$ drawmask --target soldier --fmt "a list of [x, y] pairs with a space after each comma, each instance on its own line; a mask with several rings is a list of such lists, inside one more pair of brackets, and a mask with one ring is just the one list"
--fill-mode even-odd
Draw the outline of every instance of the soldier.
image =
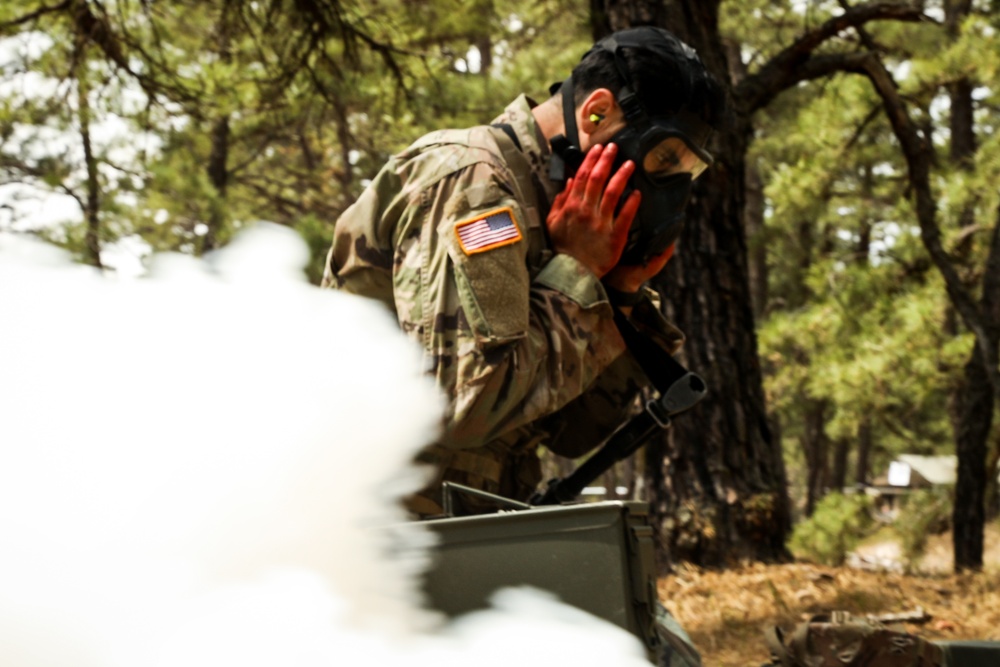
[[662, 29], [641, 28], [619, 32], [595, 45], [549, 99], [538, 106], [522, 95], [490, 126], [432, 132], [392, 158], [351, 208], [337, 221], [323, 285], [381, 300], [395, 313], [403, 330], [421, 343], [431, 361], [431, 372], [449, 399], [444, 436], [421, 457], [439, 470], [434, 483], [408, 504], [421, 515], [440, 513], [439, 482], [450, 479], [516, 499], [527, 498], [541, 479], [535, 451], [540, 443], [559, 454], [576, 457], [597, 444], [622, 422], [644, 379], [613, 325], [612, 305], [625, 310], [635, 324], [673, 353], [682, 343], [682, 334], [662, 318], [644, 283], [662, 269], [671, 256], [692, 179], [712, 162], [704, 147], [721, 106], [721, 93], [693, 50]]
[[[431, 132], [388, 161], [357, 201], [337, 221], [322, 284], [382, 301], [396, 316], [403, 331], [421, 344], [430, 362], [429, 370], [448, 399], [443, 434], [418, 457], [435, 471], [430, 485], [407, 501], [408, 509], [420, 517], [442, 513], [441, 482], [453, 481], [514, 499], [527, 500], [542, 479], [536, 449], [541, 445], [562, 456], [577, 457], [598, 445], [626, 420], [646, 379], [617, 331], [613, 308], [621, 310], [636, 328], [672, 354], [680, 347], [684, 335], [662, 317], [653, 291], [643, 285], [666, 265], [674, 250], [692, 180], [713, 162], [704, 147], [721, 112], [722, 92], [693, 50], [667, 31], [646, 27], [618, 32], [594, 45], [564, 82], [553, 86], [551, 98], [537, 105], [522, 94], [489, 126]], [[676, 622], [660, 607], [661, 665], [699, 665], [701, 660]]]
[[578, 457], [601, 442], [625, 421], [645, 378], [616, 330], [612, 308], [619, 307], [638, 328], [672, 353], [680, 347], [684, 335], [661, 316], [653, 292], [643, 284], [663, 268], [673, 252], [691, 182], [713, 161], [704, 147], [721, 110], [722, 93], [694, 51], [666, 30], [647, 27], [618, 32], [594, 45], [549, 99], [538, 105], [522, 94], [490, 126], [431, 132], [388, 161], [357, 201], [337, 221], [322, 284], [379, 300], [394, 312], [403, 331], [421, 344], [430, 361], [430, 372], [448, 399], [443, 436], [418, 457], [437, 471], [429, 486], [406, 503], [421, 517], [441, 513], [441, 483], [447, 479], [515, 499], [527, 499], [541, 480], [538, 445], [567, 457]]

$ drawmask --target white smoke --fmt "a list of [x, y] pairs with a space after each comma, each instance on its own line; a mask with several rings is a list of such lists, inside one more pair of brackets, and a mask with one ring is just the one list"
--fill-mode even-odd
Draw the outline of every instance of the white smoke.
[[418, 449], [436, 436], [443, 401], [423, 373], [423, 359], [383, 308], [365, 300], [314, 288], [304, 281], [305, 244], [287, 229], [261, 223], [208, 261], [173, 255], [156, 256], [148, 279], [115, 282], [69, 261], [53, 248], [0, 233], [0, 665], [15, 667], [329, 666], [347, 664], [508, 665], [516, 661], [560, 658], [573, 665], [645, 664], [638, 641], [623, 631], [539, 594], [512, 590], [497, 598], [497, 607], [449, 624], [423, 607], [415, 574], [426, 565], [428, 537], [418, 524], [407, 523], [397, 499], [420, 484], [421, 474], [407, 463]]

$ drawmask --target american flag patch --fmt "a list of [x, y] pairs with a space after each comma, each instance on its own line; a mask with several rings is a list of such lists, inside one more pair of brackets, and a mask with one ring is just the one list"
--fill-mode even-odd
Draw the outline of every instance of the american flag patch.
[[514, 243], [522, 239], [521, 235], [510, 208], [505, 208], [491, 211], [471, 219], [458, 223], [455, 228], [459, 243], [465, 253], [469, 255]]

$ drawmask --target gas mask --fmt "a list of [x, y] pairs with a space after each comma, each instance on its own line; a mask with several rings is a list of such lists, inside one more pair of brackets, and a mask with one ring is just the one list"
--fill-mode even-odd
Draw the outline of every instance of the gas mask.
[[[665, 40], [658, 31], [649, 39], [620, 41], [610, 36], [592, 47], [613, 53], [620, 74], [625, 83], [618, 95], [617, 102], [623, 110], [626, 126], [609, 140], [619, 147], [613, 170], [617, 170], [627, 160], [633, 160], [636, 168], [619, 203], [619, 210], [633, 189], [641, 192], [641, 203], [619, 263], [626, 266], [640, 265], [665, 251], [680, 235], [693, 180], [713, 163], [712, 156], [704, 149], [713, 128], [685, 108], [670, 116], [649, 116], [632, 89], [632, 82], [620, 50], [622, 47], [672, 51], [671, 56], [676, 57], [678, 49], [687, 58], [697, 58], [691, 49], [677, 39]], [[553, 156], [549, 175], [553, 180], [562, 181], [576, 173], [584, 154], [563, 135], [552, 138]], [[574, 86], [572, 76], [559, 85], [562, 98], [567, 137], [579, 137], [575, 116]]]

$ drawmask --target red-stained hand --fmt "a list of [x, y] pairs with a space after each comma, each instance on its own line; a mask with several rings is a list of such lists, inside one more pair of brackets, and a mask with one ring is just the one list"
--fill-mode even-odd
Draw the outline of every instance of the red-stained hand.
[[568, 180], [564, 189], [555, 199], [546, 221], [546, 225], [555, 251], [573, 256], [600, 278], [612, 270], [618, 262], [627, 241], [629, 229], [638, 210], [640, 199], [639, 191], [632, 191], [616, 218], [614, 211], [635, 168], [634, 162], [627, 161], [612, 175], [611, 170], [618, 147], [610, 143], [605, 148], [597, 144], [589, 150], [575, 177]]
[[645, 282], [662, 271], [674, 253], [676, 242], [674, 242], [662, 253], [649, 259], [645, 264], [634, 266], [616, 266], [604, 277], [604, 283], [618, 291], [628, 293], [637, 292]]

